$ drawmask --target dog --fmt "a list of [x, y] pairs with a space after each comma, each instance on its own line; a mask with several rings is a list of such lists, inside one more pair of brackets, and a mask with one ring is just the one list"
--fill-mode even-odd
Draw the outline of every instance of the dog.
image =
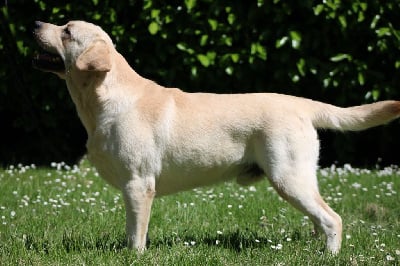
[[326, 235], [326, 247], [333, 254], [339, 253], [342, 237], [342, 218], [326, 204], [319, 192], [316, 173], [319, 154], [319, 142], [316, 129], [350, 130], [357, 131], [387, 123], [400, 116], [400, 101], [384, 101], [358, 106], [343, 108], [304, 98], [272, 93], [234, 94], [187, 93], [175, 88], [166, 88], [140, 76], [129, 65], [122, 55], [117, 52], [111, 39], [99, 26], [83, 21], [71, 21], [62, 26], [36, 21], [34, 27], [34, 37], [43, 51], [33, 58], [33, 66], [41, 70], [54, 73], [66, 81], [67, 87], [88, 136], [87, 144], [88, 158], [105, 180], [122, 191], [126, 212], [127, 246], [142, 252], [145, 248], [152, 201], [156, 197], [234, 179], [241, 185], [248, 185], [267, 177], [279, 195], [310, 218], [316, 227]]

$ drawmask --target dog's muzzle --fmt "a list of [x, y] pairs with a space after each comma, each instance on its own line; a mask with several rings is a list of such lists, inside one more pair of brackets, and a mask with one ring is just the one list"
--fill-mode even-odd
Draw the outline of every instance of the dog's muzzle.
[[33, 34], [40, 47], [42, 48], [40, 52], [35, 52], [32, 62], [33, 67], [43, 71], [58, 72], [65, 72], [65, 65], [62, 58], [57, 54], [50, 52], [43, 43], [40, 37], [40, 32], [43, 28], [44, 23], [40, 21], [35, 21], [33, 30]]

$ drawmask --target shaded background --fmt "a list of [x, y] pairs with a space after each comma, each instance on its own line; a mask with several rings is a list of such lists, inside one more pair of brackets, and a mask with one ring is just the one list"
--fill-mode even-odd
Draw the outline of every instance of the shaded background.
[[[388, 99], [399, 99], [400, 37], [400, 1], [346, 1], [332, 0], [318, 1], [270, 0], [230, 1], [192, 0], [178, 1], [144, 0], [98, 1], [51, 1], [29, 0], [14, 0], [1, 2], [0, 23], [0, 148], [0, 165], [34, 163], [39, 165], [62, 161], [74, 164], [85, 152], [86, 134], [78, 119], [64, 82], [54, 75], [37, 71], [31, 67], [31, 59], [37, 46], [32, 37], [31, 30], [35, 19], [62, 25], [72, 19], [86, 20], [99, 25], [110, 34], [118, 49], [138, 73], [163, 85], [178, 87], [186, 91], [198, 91], [224, 93], [257, 92], [274, 92], [297, 95], [344, 106], [354, 105]], [[389, 125], [358, 133], [320, 132], [321, 144], [321, 165], [351, 163], [357, 166], [375, 166], [379, 157], [380, 165], [399, 164], [400, 136], [400, 122], [396, 121]]]

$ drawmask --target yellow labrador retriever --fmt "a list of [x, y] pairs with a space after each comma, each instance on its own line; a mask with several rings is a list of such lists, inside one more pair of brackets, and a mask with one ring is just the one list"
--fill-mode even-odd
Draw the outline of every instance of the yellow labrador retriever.
[[128, 246], [142, 251], [145, 247], [152, 200], [156, 197], [228, 180], [235, 178], [238, 183], [247, 185], [266, 176], [280, 196], [310, 217], [313, 222], [327, 236], [327, 247], [330, 252], [337, 253], [341, 247], [342, 219], [324, 201], [320, 195], [317, 183], [316, 172], [319, 149], [319, 143], [316, 128], [326, 128], [340, 130], [360, 130], [386, 123], [400, 116], [400, 101], [384, 101], [355, 107], [343, 108], [303, 98], [270, 93], [225, 95], [201, 93], [187, 93], [175, 88], [165, 88], [137, 74], [116, 50], [109, 36], [98, 26], [82, 21], [72, 21], [62, 26], [37, 21], [35, 25], [34, 36], [44, 52], [34, 57], [34, 66], [44, 71], [52, 72], [66, 80], [67, 86], [80, 118], [88, 134], [87, 148], [90, 161], [94, 164], [103, 178], [122, 191], [126, 209], [126, 227]]

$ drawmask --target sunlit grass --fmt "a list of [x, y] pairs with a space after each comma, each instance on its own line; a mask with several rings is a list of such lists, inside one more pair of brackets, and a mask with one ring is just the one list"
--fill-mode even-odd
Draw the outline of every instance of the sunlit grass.
[[33, 165], [27, 166], [19, 165], [0, 170], [0, 265], [127, 265], [132, 264], [157, 265], [302, 265], [306, 264], [351, 265], [365, 264], [382, 265], [395, 265], [400, 263], [400, 217], [399, 190], [400, 171], [396, 166], [375, 170], [355, 169], [350, 166], [325, 168], [319, 171], [321, 193], [332, 208], [342, 216], [344, 223], [343, 243], [341, 253], [335, 258], [324, 250], [325, 240], [320, 236], [312, 236], [312, 222], [279, 198], [266, 181], [249, 187], [243, 187], [230, 183], [212, 187], [201, 188], [157, 199], [154, 203], [150, 226], [151, 243], [145, 254], [139, 255], [125, 248], [125, 218], [123, 202], [119, 192], [107, 185], [87, 163], [77, 166], [68, 166], [62, 163], [53, 163], [47, 168], [37, 168]]

